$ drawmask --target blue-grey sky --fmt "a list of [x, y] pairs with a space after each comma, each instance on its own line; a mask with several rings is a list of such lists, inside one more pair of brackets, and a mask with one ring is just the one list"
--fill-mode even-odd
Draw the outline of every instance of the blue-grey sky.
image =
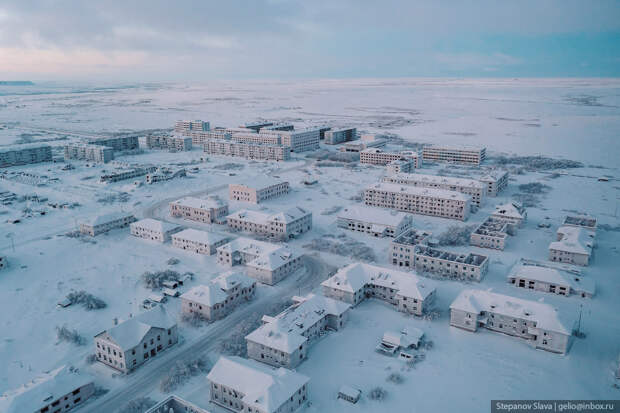
[[243, 78], [413, 77], [615, 77], [620, 75], [620, 1], [608, 0], [407, 0], [176, 0], [105, 0], [1, 0], [0, 5], [0, 79], [63, 80], [67, 79], [168, 81]]

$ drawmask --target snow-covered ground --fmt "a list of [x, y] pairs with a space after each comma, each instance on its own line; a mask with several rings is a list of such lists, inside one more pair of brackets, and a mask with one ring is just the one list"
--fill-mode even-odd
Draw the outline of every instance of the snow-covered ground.
[[[64, 138], [68, 132], [90, 134], [170, 128], [176, 119], [205, 119], [213, 125], [236, 126], [259, 117], [308, 125], [354, 126], [373, 133], [393, 133], [410, 142], [486, 144], [491, 156], [506, 153], [545, 156], [582, 162], [583, 168], [547, 171], [528, 171], [511, 177], [508, 189], [497, 198], [490, 198], [465, 224], [481, 223], [497, 204], [519, 192], [518, 184], [540, 182], [551, 187], [528, 212], [528, 223], [509, 239], [505, 252], [464, 246], [448, 248], [457, 251], [473, 251], [490, 256], [490, 271], [480, 285], [440, 280], [437, 305], [442, 317], [433, 321], [410, 319], [379, 302], [365, 302], [353, 310], [346, 328], [315, 343], [298, 371], [311, 377], [309, 411], [444, 411], [458, 405], [462, 411], [487, 411], [490, 399], [533, 398], [613, 399], [620, 397], [612, 376], [620, 350], [620, 284], [617, 266], [620, 262], [620, 180], [620, 80], [430, 80], [398, 79], [289, 82], [224, 82], [205, 85], [132, 85], [103, 88], [50, 85], [0, 88], [0, 144]], [[159, 400], [156, 377], [150, 382], [143, 377], [159, 366], [154, 360], [141, 367], [142, 373], [117, 378], [104, 366], [86, 364], [85, 357], [92, 352], [92, 335], [112, 326], [114, 317], [123, 319], [140, 311], [140, 302], [151, 293], [139, 280], [142, 272], [166, 269], [195, 273], [194, 286], [221, 273], [213, 257], [201, 256], [129, 236], [128, 230], [117, 230], [89, 241], [62, 236], [84, 218], [118, 209], [169, 221], [167, 201], [184, 195], [215, 193], [227, 199], [226, 183], [251, 181], [253, 176], [269, 174], [291, 181], [292, 193], [264, 204], [273, 210], [298, 205], [313, 211], [314, 229], [291, 243], [301, 248], [316, 237], [344, 234], [373, 248], [377, 264], [388, 266], [388, 240], [337, 229], [334, 214], [321, 214], [351, 203], [365, 185], [377, 181], [384, 173], [384, 167], [320, 167], [303, 155], [287, 163], [252, 162], [215, 156], [201, 163], [202, 152], [197, 148], [190, 152], [172, 154], [158, 150], [117, 158], [122, 162], [165, 164], [194, 161], [199, 171], [173, 181], [137, 187], [132, 180], [103, 186], [97, 178], [113, 164], [90, 166], [75, 160], [75, 170], [61, 171], [62, 163], [9, 168], [48, 177], [48, 185], [39, 187], [13, 180], [0, 180], [0, 188], [22, 195], [36, 193], [54, 202], [79, 202], [74, 209], [54, 209], [28, 201], [0, 208], [0, 255], [8, 256], [10, 268], [0, 273], [0, 366], [0, 392], [17, 387], [41, 372], [69, 362], [92, 373], [113, 393], [140, 379], [152, 385], [138, 391]], [[488, 289], [525, 298], [540, 299], [576, 316], [581, 307], [584, 339], [577, 339], [565, 357], [533, 349], [522, 340], [485, 331], [474, 334], [448, 327], [448, 306], [461, 290], [468, 287]], [[548, 245], [565, 214], [578, 211], [597, 216], [600, 227], [593, 262], [584, 272], [596, 282], [597, 292], [593, 299], [566, 298], [516, 289], [505, 282], [509, 268], [519, 257], [546, 260]], [[435, 346], [426, 351], [426, 359], [410, 370], [401, 362], [375, 353], [374, 348], [385, 330], [398, 330], [408, 322], [422, 329]], [[62, 309], [55, 306], [69, 291], [83, 289], [103, 299], [109, 305], [103, 310], [87, 311], [77, 305]], [[208, 398], [203, 375], [176, 392], [204, 406]], [[449, 226], [462, 222], [416, 215], [414, 227], [440, 234]], [[288, 280], [280, 287], [260, 286], [256, 303], [280, 299], [278, 294], [293, 292], [296, 280]], [[66, 324], [87, 338], [84, 347], [57, 342], [55, 328]], [[339, 387], [346, 383], [365, 392], [360, 404], [354, 406], [335, 399]], [[197, 328], [181, 325], [184, 346], [188, 346], [223, 323]], [[24, 207], [47, 209], [47, 215], [26, 218], [19, 224], [6, 224], [6, 218], [20, 216]], [[365, 396], [376, 385], [388, 390], [385, 401], [372, 401]], [[321, 259], [339, 267], [353, 260], [322, 252]], [[400, 385], [385, 381], [386, 377], [397, 370], [405, 380]], [[475, 176], [476, 170], [449, 168], [449, 172]], [[446, 169], [445, 164], [424, 167], [424, 174]], [[175, 220], [193, 228], [225, 228]], [[211, 360], [217, 359], [216, 347], [204, 345]], [[310, 175], [319, 183], [308, 187], [301, 181]], [[231, 212], [248, 206], [242, 203], [230, 202]], [[168, 302], [169, 310], [178, 311], [178, 300]], [[242, 164], [239, 168], [218, 169], [228, 163]], [[181, 261], [172, 267], [165, 262], [173, 256]], [[550, 228], [537, 228], [540, 222], [550, 222]], [[596, 180], [605, 174], [610, 182]], [[63, 139], [50, 144], [62, 146]]]

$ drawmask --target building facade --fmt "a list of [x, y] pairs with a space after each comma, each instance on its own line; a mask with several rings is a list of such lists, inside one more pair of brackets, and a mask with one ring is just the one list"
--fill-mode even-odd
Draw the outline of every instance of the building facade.
[[215, 255], [217, 248], [225, 244], [229, 241], [230, 237], [219, 233], [196, 230], [196, 229], [189, 228], [173, 234], [171, 235], [172, 245], [177, 248], [205, 255]]
[[153, 135], [146, 135], [146, 145], [148, 149], [165, 149], [178, 152], [185, 151], [192, 151], [192, 138], [184, 136], [183, 137], [162, 135], [157, 136]]
[[391, 175], [403, 173], [410, 173], [414, 172], [415, 167], [416, 163], [413, 159], [400, 159], [389, 162], [386, 166], [386, 171], [388, 175]]
[[174, 133], [188, 136], [192, 133], [197, 132], [206, 132], [210, 130], [210, 123], [200, 120], [188, 121], [190, 120], [179, 120], [175, 122]]
[[134, 178], [144, 176], [155, 171], [158, 168], [153, 166], [151, 167], [143, 167], [128, 169], [126, 169], [105, 174], [100, 177], [100, 183], [112, 183]]
[[231, 156], [254, 160], [264, 160], [285, 161], [290, 160], [290, 148], [280, 144], [271, 144], [244, 142], [238, 142], [234, 140], [212, 139], [204, 143], [204, 152], [213, 155]]
[[557, 239], [549, 245], [549, 260], [555, 262], [566, 263], [583, 266], [589, 265], [593, 251], [595, 235], [594, 231], [582, 227], [574, 226], [561, 226], [557, 231]]
[[122, 136], [120, 137], [113, 137], [91, 138], [87, 139], [87, 143], [91, 144], [104, 146], [112, 148], [114, 152], [119, 151], [131, 151], [139, 149], [139, 136]]
[[508, 223], [504, 220], [490, 216], [473, 231], [470, 236], [470, 245], [485, 248], [501, 250], [504, 250], [508, 236], [510, 223]]
[[381, 182], [367, 187], [364, 192], [364, 201], [366, 205], [394, 209], [410, 213], [434, 216], [465, 221], [468, 217], [470, 212], [470, 196], [458, 192], [432, 188], [424, 188], [400, 185], [391, 183]]
[[72, 143], [64, 146], [64, 160], [83, 160], [101, 163], [106, 163], [114, 159], [114, 153], [112, 148], [100, 145], [95, 145], [79, 143]]
[[388, 260], [392, 263], [392, 265], [409, 268], [413, 267], [415, 262], [414, 249], [415, 246], [420, 244], [425, 245], [432, 234], [432, 233], [411, 228], [393, 239], [390, 243]]
[[267, 200], [287, 194], [289, 191], [289, 183], [285, 181], [267, 180], [254, 179], [254, 184], [229, 184], [229, 199], [231, 200], [258, 204]]
[[422, 245], [416, 245], [414, 249], [415, 269], [421, 273], [433, 273], [446, 278], [460, 278], [475, 281], [481, 281], [488, 271], [488, 257], [486, 256], [472, 253], [460, 254], [437, 249]]
[[422, 155], [424, 162], [446, 162], [469, 165], [479, 166], [486, 158], [486, 148], [482, 147], [453, 146], [449, 145], [443, 146], [437, 145], [423, 147]]
[[487, 189], [487, 196], [495, 197], [507, 187], [509, 175], [507, 171], [499, 170], [494, 170], [484, 175], [483, 177], [479, 178], [479, 181], [484, 184]]
[[291, 148], [291, 152], [297, 153], [319, 149], [320, 133], [320, 128], [309, 128], [309, 129], [289, 131], [269, 130], [261, 129], [259, 133], [266, 134], [270, 134], [273, 136], [279, 136], [281, 139], [281, 144]]
[[560, 265], [530, 260], [521, 259], [511, 270], [507, 278], [509, 283], [517, 287], [542, 292], [565, 296], [576, 295], [585, 298], [592, 298], [595, 292], [595, 285], [593, 280], [583, 276], [582, 272], [578, 268], [568, 265]]
[[225, 129], [218, 128], [208, 131], [193, 131], [185, 135], [191, 137], [193, 145], [203, 145], [209, 141], [213, 139], [220, 140], [230, 140], [233, 134]]
[[145, 413], [168, 413], [172, 412], [195, 413], [209, 413], [208, 411], [175, 395], [171, 395], [166, 398], [144, 412]]
[[134, 215], [129, 213], [117, 212], [118, 213], [113, 213], [97, 216], [87, 221], [80, 223], [80, 233], [85, 235], [96, 236], [100, 234], [105, 233], [113, 229], [126, 227], [137, 220]]
[[324, 143], [326, 144], [333, 145], [350, 141], [355, 140], [357, 136], [357, 128], [341, 128], [339, 129], [330, 129], [324, 133]]
[[413, 224], [413, 219], [412, 215], [401, 212], [396, 212], [384, 209], [369, 207], [361, 205], [352, 205], [345, 208], [338, 214], [337, 221], [337, 227], [355, 231], [368, 233], [378, 237], [394, 237], [410, 229]]
[[138, 237], [163, 243], [168, 241], [172, 235], [182, 230], [182, 227], [177, 225], [149, 218], [144, 219], [130, 224], [130, 231], [131, 235]]
[[421, 160], [417, 152], [411, 151], [391, 152], [387, 152], [375, 147], [360, 150], [360, 164], [366, 164], [384, 166], [395, 160], [406, 160], [408, 159], [414, 162], [414, 168], [420, 168], [422, 164]]
[[46, 162], [52, 161], [52, 155], [51, 146], [38, 144], [23, 144], [21, 145], [0, 146], [0, 168], [14, 166]]
[[287, 240], [298, 236], [312, 229], [312, 213], [300, 207], [294, 207], [278, 213], [248, 210], [241, 210], [227, 216], [226, 221], [230, 230], [248, 232], [262, 235], [279, 240]]
[[170, 203], [170, 215], [174, 217], [180, 217], [189, 220], [206, 223], [223, 222], [229, 211], [228, 204], [216, 195], [212, 195], [205, 199], [190, 197], [185, 197]]

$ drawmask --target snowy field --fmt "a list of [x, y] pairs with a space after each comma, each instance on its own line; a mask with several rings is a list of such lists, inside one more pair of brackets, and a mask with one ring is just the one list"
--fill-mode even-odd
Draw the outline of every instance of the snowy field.
[[[455, 251], [470, 251], [490, 256], [489, 272], [480, 284], [439, 280], [436, 307], [441, 317], [431, 321], [407, 317], [380, 302], [368, 301], [353, 309], [348, 324], [339, 332], [329, 334], [311, 347], [308, 359], [296, 369], [311, 378], [309, 412], [448, 411], [457, 406], [464, 412], [488, 411], [491, 399], [533, 398], [554, 399], [619, 399], [620, 393], [613, 376], [620, 350], [620, 220], [620, 80], [422, 80], [403, 79], [288, 82], [225, 82], [206, 85], [157, 84], [103, 87], [44, 84], [30, 87], [0, 87], [0, 145], [41, 141], [60, 147], [80, 134], [91, 135], [170, 128], [177, 119], [208, 119], [212, 126], [235, 126], [260, 118], [306, 125], [352, 126], [371, 133], [392, 134], [391, 149], [400, 149], [403, 143], [459, 143], [487, 145], [491, 167], [499, 155], [542, 155], [550, 158], [580, 162], [582, 167], [562, 169], [525, 168], [515, 164], [507, 190], [487, 202], [465, 222], [415, 215], [414, 226], [438, 235], [452, 225], [473, 225], [482, 222], [496, 205], [524, 195], [518, 185], [536, 182], [549, 186], [545, 193], [533, 195], [527, 221], [501, 252], [466, 246], [445, 248]], [[170, 219], [167, 202], [188, 194], [217, 194], [227, 199], [227, 185], [267, 174], [290, 181], [291, 194], [265, 202], [264, 207], [277, 210], [297, 204], [313, 211], [313, 230], [290, 243], [302, 249], [312, 240], [343, 234], [372, 248], [374, 263], [389, 267], [387, 252], [390, 241], [336, 228], [337, 208], [356, 203], [363, 186], [379, 180], [385, 168], [338, 164], [327, 167], [304, 154], [295, 154], [289, 163], [249, 162], [241, 159], [210, 156], [208, 162], [201, 162], [202, 151], [196, 147], [192, 152], [174, 153], [150, 150], [116, 159], [122, 162], [197, 167], [188, 177], [151, 185], [133, 185], [139, 178], [107, 185], [98, 183], [98, 177], [115, 165], [91, 165], [74, 160], [75, 170], [62, 171], [63, 162], [8, 168], [8, 172], [34, 173], [45, 186], [33, 186], [32, 181], [0, 179], [0, 190], [23, 195], [36, 193], [49, 199], [43, 205], [29, 200], [0, 207], [0, 255], [8, 256], [10, 267], [0, 273], [0, 371], [0, 393], [17, 387], [42, 372], [69, 363], [91, 374], [112, 393], [149, 374], [153, 385], [138, 389], [135, 396], [164, 397], [157, 386], [158, 362], [154, 359], [129, 376], [118, 376], [105, 366], [85, 362], [93, 351], [92, 336], [112, 326], [114, 318], [124, 319], [141, 311], [140, 302], [152, 293], [140, 280], [141, 273], [168, 269], [195, 274], [189, 286], [201, 284], [223, 272], [212, 257], [197, 255], [130, 236], [126, 228], [90, 239], [65, 237], [81, 220], [102, 213], [121, 210], [179, 223], [188, 227], [225, 231], [225, 227]], [[584, 339], [576, 339], [565, 357], [532, 348], [522, 340], [485, 331], [470, 333], [449, 327], [449, 304], [464, 288], [481, 288], [548, 303], [576, 317], [581, 311]], [[597, 283], [594, 299], [568, 298], [518, 289], [505, 283], [509, 268], [521, 257], [546, 261], [548, 245], [565, 215], [579, 212], [597, 216], [599, 225], [593, 263], [583, 271]], [[425, 351], [425, 360], [410, 368], [398, 360], [373, 351], [385, 330], [399, 330], [406, 324], [422, 328], [434, 347]], [[260, 286], [252, 312], [267, 311], [269, 304], [298, 293], [295, 285], [303, 283], [303, 293], [316, 288], [327, 273], [310, 280], [304, 270], [275, 287]], [[198, 328], [180, 323], [181, 345], [162, 354], [162, 358], [172, 358], [200, 337], [235, 327], [224, 320]], [[108, 307], [90, 312], [77, 305], [62, 309], [55, 305], [72, 290], [84, 290], [104, 300]], [[212, 411], [203, 373], [174, 392]], [[427, 164], [420, 172], [479, 176], [478, 169]], [[338, 389], [344, 383], [363, 390], [364, 396], [356, 406], [335, 399]], [[57, 341], [55, 327], [64, 325], [79, 332], [85, 339], [84, 346]], [[326, 265], [341, 267], [354, 259], [305, 249]], [[383, 401], [369, 400], [368, 392], [378, 385], [388, 392]], [[214, 362], [219, 354], [218, 346], [208, 346], [204, 355]], [[45, 216], [22, 217], [23, 209], [46, 210]], [[73, 209], [53, 209], [47, 202], [76, 203]], [[230, 210], [261, 207], [231, 201]], [[394, 371], [402, 375], [402, 384], [385, 380]], [[173, 312], [178, 312], [178, 299], [165, 304]], [[319, 181], [315, 186], [302, 184], [308, 176]], [[11, 225], [5, 220], [19, 217], [23, 221]], [[178, 258], [179, 264], [167, 265], [168, 258]], [[88, 402], [81, 411], [95, 411]], [[538, 223], [550, 223], [550, 228], [539, 228]]]

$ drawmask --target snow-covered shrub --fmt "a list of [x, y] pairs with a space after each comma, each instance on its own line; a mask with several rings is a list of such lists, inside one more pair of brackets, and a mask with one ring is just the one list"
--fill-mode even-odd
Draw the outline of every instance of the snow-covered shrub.
[[551, 187], [545, 184], [543, 184], [539, 182], [531, 182], [526, 184], [522, 184], [518, 186], [519, 191], [529, 194], [542, 194], [548, 192], [551, 188]]
[[459, 226], [461, 225], [451, 225], [442, 233], [437, 236], [438, 244], [442, 246], [456, 246], [469, 245], [470, 240], [470, 236], [472, 232], [475, 228], [475, 226], [469, 225]]
[[109, 389], [107, 389], [98, 385], [95, 385], [94, 390], [92, 397], [96, 398], [104, 395], [108, 393], [109, 391]]
[[65, 324], [61, 327], [56, 326], [57, 339], [62, 342], [63, 341], [73, 344], [78, 345], [84, 345], [86, 341], [78, 332], [78, 331], [74, 329], [69, 329]]
[[529, 170], [549, 170], [558, 169], [579, 168], [583, 167], [583, 163], [576, 161], [550, 158], [543, 156], [497, 156], [495, 157], [489, 157], [488, 159], [498, 165], [521, 165]]
[[107, 307], [107, 304], [101, 299], [91, 294], [86, 292], [84, 289], [80, 291], [72, 291], [67, 295], [67, 299], [73, 304], [82, 304], [86, 310], [94, 310], [101, 309]]
[[208, 322], [208, 320], [198, 312], [194, 312], [190, 313], [183, 313], [181, 316], [181, 321], [186, 324], [192, 327], [196, 328], [201, 326], [206, 322]]
[[86, 358], [86, 359], [87, 364], [93, 364], [97, 361], [97, 357], [96, 354], [89, 354]]
[[146, 397], [140, 397], [129, 402], [124, 406], [119, 409], [116, 413], [143, 413], [157, 403], [153, 399]]
[[404, 382], [405, 380], [403, 376], [399, 373], [396, 372], [392, 373], [386, 378], [386, 381], [397, 384], [400, 384]]
[[177, 258], [171, 257], [173, 258], [168, 259], [167, 262], [168, 265], [175, 265], [179, 263], [181, 261]]
[[343, 235], [342, 242], [331, 240], [325, 237], [313, 239], [310, 243], [302, 247], [317, 251], [326, 252], [337, 255], [350, 257], [356, 259], [369, 262], [375, 261], [376, 257], [373, 249], [363, 243]]
[[528, 208], [532, 208], [539, 207], [540, 205], [540, 200], [536, 195], [528, 193], [517, 193], [512, 195], [512, 198], [523, 205], [524, 207]]
[[370, 390], [368, 397], [372, 400], [380, 401], [385, 399], [387, 395], [387, 391], [383, 388], [378, 386]]
[[159, 389], [164, 393], [169, 393], [183, 385], [193, 377], [206, 372], [210, 369], [209, 363], [202, 358], [191, 360], [178, 360], [176, 363], [160, 381]]
[[141, 275], [141, 278], [146, 288], [149, 288], [153, 290], [161, 288], [164, 281], [175, 281], [179, 280], [180, 276], [178, 272], [171, 270], [165, 269], [167, 270], [152, 272], [146, 272]]

